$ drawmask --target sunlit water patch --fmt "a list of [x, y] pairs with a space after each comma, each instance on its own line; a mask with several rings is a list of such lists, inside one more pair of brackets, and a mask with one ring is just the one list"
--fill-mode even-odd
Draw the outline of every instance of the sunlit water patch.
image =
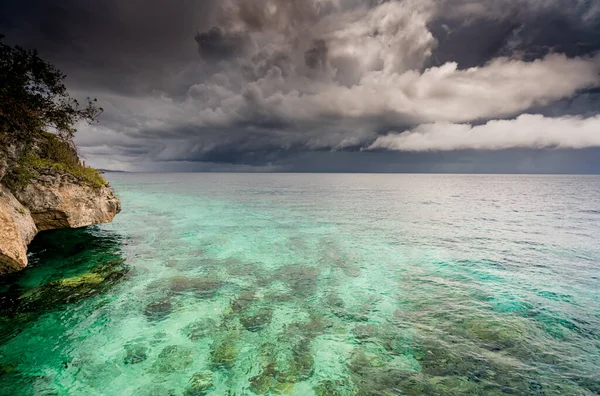
[[64, 395], [274, 395], [559, 394], [590, 395], [600, 393], [600, 245], [596, 242], [600, 231], [600, 178], [532, 176], [140, 174], [110, 174], [110, 178], [125, 208], [112, 224], [80, 230], [41, 233], [30, 248], [30, 269], [0, 280], [0, 392], [7, 395], [53, 394]]

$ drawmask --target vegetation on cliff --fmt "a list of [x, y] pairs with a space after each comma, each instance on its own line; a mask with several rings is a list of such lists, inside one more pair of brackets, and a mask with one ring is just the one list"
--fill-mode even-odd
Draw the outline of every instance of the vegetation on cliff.
[[54, 134], [46, 132], [41, 132], [37, 141], [28, 146], [18, 162], [5, 178], [4, 183], [11, 189], [16, 189], [24, 187], [30, 180], [38, 178], [41, 175], [48, 172], [57, 172], [63, 174], [68, 174], [76, 178], [81, 183], [94, 187], [108, 186], [108, 182], [103, 178], [99, 171], [91, 167], [86, 166], [81, 163], [74, 148], [69, 142]]
[[80, 161], [72, 141], [75, 131], [75, 126], [79, 121], [96, 122], [102, 109], [95, 105], [95, 101], [88, 98], [86, 104], [82, 105], [68, 94], [64, 81], [66, 76], [53, 66], [39, 57], [36, 51], [26, 50], [17, 46], [13, 47], [1, 42], [4, 36], [0, 35], [0, 145], [7, 147], [18, 147], [15, 164], [10, 167], [3, 181], [10, 188], [18, 188], [24, 186], [31, 180], [47, 172], [54, 172], [70, 174], [83, 183], [95, 187], [108, 185], [97, 170], [83, 165]]

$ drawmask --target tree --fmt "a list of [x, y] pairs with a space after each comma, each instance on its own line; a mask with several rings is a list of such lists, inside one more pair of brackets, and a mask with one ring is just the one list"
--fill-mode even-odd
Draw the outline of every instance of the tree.
[[45, 131], [54, 131], [66, 140], [71, 139], [75, 132], [75, 124], [81, 120], [95, 122], [103, 109], [95, 105], [96, 99], [87, 98], [86, 104], [82, 106], [78, 101], [70, 97], [64, 84], [65, 75], [52, 65], [40, 58], [36, 50], [27, 50], [18, 46], [10, 46], [2, 42], [4, 36], [0, 34], [0, 132], [7, 132], [19, 139], [30, 140], [38, 134]]

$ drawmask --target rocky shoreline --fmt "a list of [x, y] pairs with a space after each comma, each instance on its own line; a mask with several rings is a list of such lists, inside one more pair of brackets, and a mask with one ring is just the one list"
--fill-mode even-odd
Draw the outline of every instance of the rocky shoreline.
[[121, 209], [120, 201], [109, 186], [93, 186], [85, 183], [71, 174], [50, 168], [43, 169], [24, 185], [16, 187], [7, 185], [5, 178], [18, 163], [20, 150], [13, 145], [0, 147], [0, 157], [4, 157], [0, 169], [0, 275], [22, 270], [27, 266], [27, 247], [38, 232], [48, 230], [63, 228], [78, 228], [111, 221]]

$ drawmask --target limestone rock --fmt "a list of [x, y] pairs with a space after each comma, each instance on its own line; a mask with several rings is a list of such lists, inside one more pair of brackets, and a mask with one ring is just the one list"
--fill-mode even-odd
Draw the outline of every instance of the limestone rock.
[[23, 269], [27, 264], [27, 244], [33, 239], [37, 232], [37, 229], [28, 209], [23, 206], [12, 194], [8, 189], [0, 185], [0, 274], [17, 271]]
[[95, 224], [110, 222], [121, 209], [120, 202], [110, 187], [93, 187], [80, 183], [69, 175], [48, 174], [40, 176], [35, 182], [30, 183], [24, 188], [14, 192], [17, 199], [29, 209], [39, 231], [61, 228], [78, 228]]
[[50, 230], [60, 228], [77, 228], [101, 223], [110, 222], [121, 209], [120, 202], [110, 187], [92, 187], [82, 183], [69, 174], [49, 173], [41, 176], [27, 184], [27, 186], [19, 190], [11, 191], [0, 183], [0, 274], [18, 271], [27, 266], [27, 246], [31, 241], [38, 231]]

